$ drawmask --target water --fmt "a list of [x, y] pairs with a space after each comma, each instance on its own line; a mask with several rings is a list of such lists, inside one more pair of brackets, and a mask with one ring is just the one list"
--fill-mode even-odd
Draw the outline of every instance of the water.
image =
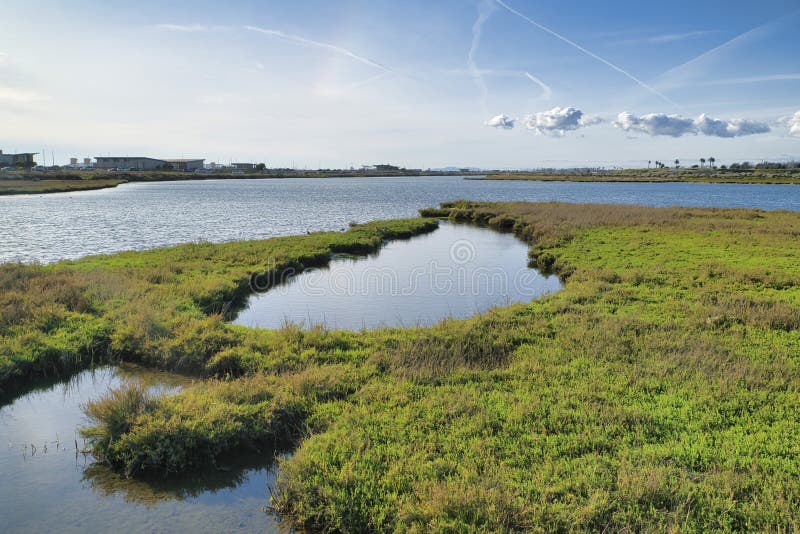
[[133, 367], [105, 367], [97, 370], [80, 373], [68, 381], [33, 391], [0, 408], [0, 515], [3, 532], [228, 532], [267, 532], [279, 530], [275, 520], [262, 511], [269, 498], [268, 485], [274, 482], [275, 472], [263, 459], [241, 458], [220, 464], [226, 469], [193, 474], [189, 478], [153, 481], [127, 480], [101, 465], [92, 463], [91, 455], [75, 454], [75, 439], [83, 448], [83, 441], [77, 434], [77, 428], [86, 423], [80, 405], [126, 382], [139, 381], [155, 390], [173, 391], [188, 383], [187, 379], [166, 373]]
[[562, 288], [557, 276], [545, 276], [527, 266], [527, 245], [512, 235], [468, 225], [443, 223], [434, 232], [403, 241], [391, 241], [370, 257], [337, 258], [326, 268], [308, 270], [265, 292], [251, 297], [246, 308], [235, 318], [238, 325], [278, 328], [288, 322], [310, 326], [321, 324], [329, 328], [357, 330], [382, 326], [403, 326], [430, 325], [448, 317], [462, 318], [513, 302], [526, 302]]
[[434, 206], [444, 201], [457, 199], [628, 203], [661, 206], [708, 206], [800, 210], [800, 187], [784, 185], [697, 184], [677, 183], [589, 183], [464, 180], [460, 177], [393, 177], [377, 178], [219, 180], [126, 184], [113, 189], [73, 193], [0, 197], [0, 262], [13, 260], [48, 262], [92, 254], [143, 249], [202, 240], [214, 242], [262, 238], [304, 233], [308, 230], [339, 230], [349, 222], [415, 216], [419, 208]]

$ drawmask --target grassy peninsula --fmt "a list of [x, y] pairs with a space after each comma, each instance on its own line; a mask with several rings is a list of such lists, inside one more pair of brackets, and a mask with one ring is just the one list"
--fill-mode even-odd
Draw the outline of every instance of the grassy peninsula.
[[226, 309], [246, 291], [248, 274], [326, 261], [334, 251], [373, 251], [382, 240], [432, 230], [435, 220], [425, 218], [360, 225], [346, 232], [216, 245], [200, 244], [90, 258], [47, 266], [0, 265], [0, 384], [4, 386], [100, 361], [131, 360], [210, 376], [172, 397], [153, 397], [136, 388], [120, 390], [86, 406], [92, 422], [85, 432], [97, 456], [133, 476], [180, 472], [234, 450], [294, 447], [294, 455], [282, 461], [272, 510], [296, 527], [329, 531], [512, 531], [630, 530], [737, 531], [797, 529], [800, 521], [800, 265], [797, 261], [800, 213], [547, 203], [473, 203], [460, 200], [422, 213], [514, 231], [531, 245], [531, 260], [540, 270], [559, 273], [566, 282], [563, 291], [531, 303], [500, 308], [469, 320], [447, 321], [434, 327], [351, 332], [286, 328], [274, 332], [225, 324]]
[[115, 187], [127, 181], [121, 178], [64, 179], [32, 179], [28, 178], [14, 179], [4, 179], [0, 177], [0, 195], [37, 194], [80, 191], [100, 189]]

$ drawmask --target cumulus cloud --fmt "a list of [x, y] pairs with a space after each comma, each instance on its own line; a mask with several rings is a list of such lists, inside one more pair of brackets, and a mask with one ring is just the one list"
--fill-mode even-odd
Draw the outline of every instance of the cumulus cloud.
[[727, 138], [766, 133], [770, 131], [769, 125], [762, 122], [743, 119], [737, 119], [725, 120], [712, 118], [703, 113], [695, 119], [660, 113], [656, 113], [638, 116], [628, 112], [619, 113], [614, 126], [625, 131], [646, 133], [653, 136], [663, 136], [680, 137], [684, 135], [701, 133], [710, 136]]
[[496, 128], [500, 128], [509, 130], [514, 128], [516, 120], [510, 118], [504, 114], [500, 114], [491, 118], [485, 122], [485, 125]]
[[598, 124], [602, 120], [597, 117], [586, 117], [581, 110], [571, 107], [555, 107], [547, 111], [539, 112], [526, 116], [524, 121], [526, 128], [535, 132], [540, 135], [547, 135], [557, 137], [563, 136], [568, 131], [576, 130], [582, 127]]
[[789, 127], [789, 135], [795, 137], [800, 137], [800, 111], [796, 111], [792, 116], [782, 118], [779, 122]]
[[706, 135], [721, 137], [734, 137], [765, 133], [770, 131], [769, 125], [765, 123], [756, 121], [740, 119], [733, 119], [729, 121], [710, 118], [706, 114], [702, 114], [695, 120], [695, 124], [700, 132]]
[[640, 132], [655, 136], [667, 136], [678, 137], [690, 133], [696, 133], [696, 128], [692, 119], [686, 119], [676, 115], [669, 115], [661, 113], [656, 113], [639, 116], [634, 115], [628, 112], [623, 112], [618, 115], [617, 120], [613, 122], [614, 126], [627, 132]]

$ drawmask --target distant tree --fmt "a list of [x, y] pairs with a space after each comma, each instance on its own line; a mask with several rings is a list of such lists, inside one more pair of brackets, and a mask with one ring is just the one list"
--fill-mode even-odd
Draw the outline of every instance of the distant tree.
[[715, 161], [716, 161], [714, 157], [709, 157], [708, 160], [710, 167], [712, 167], [713, 169], [714, 165]]
[[652, 161], [650, 160], [648, 160], [648, 169], [650, 168]]
[[259, 171], [263, 171], [266, 169], [266, 165], [263, 163], [259, 163], [255, 166], [255, 170]]
[[679, 159], [675, 159], [674, 164], [676, 169], [680, 167], [680, 163]]
[[700, 168], [703, 168], [706, 162], [706, 159], [704, 158], [700, 158]]

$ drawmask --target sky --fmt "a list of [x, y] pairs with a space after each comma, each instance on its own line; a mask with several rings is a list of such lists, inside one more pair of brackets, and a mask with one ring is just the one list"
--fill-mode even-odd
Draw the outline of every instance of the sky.
[[520, 0], [467, 0], [183, 1], [5, 0], [0, 35], [0, 150], [46, 152], [46, 163], [65, 163], [69, 158], [119, 155], [263, 162], [272, 167], [342, 168], [389, 162], [411, 168], [454, 166], [513, 168], [596, 166], [646, 166], [649, 161], [696, 163], [703, 157], [725, 162], [800, 159], [800, 50], [796, 29], [800, 20], [800, 0], [542, 1]]

